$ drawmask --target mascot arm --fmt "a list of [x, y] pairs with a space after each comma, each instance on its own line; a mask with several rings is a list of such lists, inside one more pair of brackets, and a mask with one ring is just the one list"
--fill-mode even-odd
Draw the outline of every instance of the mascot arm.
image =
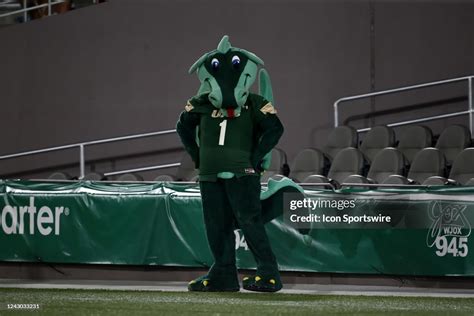
[[199, 114], [190, 112], [183, 111], [177, 123], [176, 128], [178, 134], [186, 150], [189, 154], [194, 162], [196, 168], [199, 168], [199, 149], [198, 145], [196, 141], [196, 132], [200, 119]]
[[260, 133], [260, 140], [252, 156], [252, 164], [258, 173], [263, 171], [262, 161], [265, 155], [271, 151], [277, 144], [282, 135], [284, 130], [283, 126], [278, 117], [274, 114], [267, 114], [263, 119], [259, 121], [258, 125], [258, 129]]

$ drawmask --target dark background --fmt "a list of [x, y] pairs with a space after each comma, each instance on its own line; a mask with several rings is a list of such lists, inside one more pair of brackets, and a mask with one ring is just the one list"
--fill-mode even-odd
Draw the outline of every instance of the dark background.
[[[215, 48], [223, 35], [229, 34], [232, 45], [250, 50], [263, 59], [272, 79], [276, 105], [286, 130], [278, 146], [287, 152], [290, 161], [301, 148], [322, 146], [333, 125], [333, 103], [340, 97], [424, 82], [473, 74], [474, 62], [473, 55], [474, 3], [465, 1], [381, 1], [219, 0], [194, 1], [190, 0], [113, 0], [106, 3], [39, 20], [0, 29], [0, 127], [0, 155], [58, 145], [165, 129], [172, 129], [187, 100], [196, 93], [199, 84], [196, 76], [187, 75], [188, 67], [204, 53]], [[178, 136], [173, 135], [87, 148], [88, 170], [109, 171], [178, 161], [182, 151]], [[467, 95], [467, 82], [446, 86], [349, 103], [342, 106], [341, 121], [353, 115], [408, 106]], [[65, 152], [4, 161], [0, 161], [0, 177], [40, 177], [51, 173], [50, 166], [61, 165], [58, 169], [78, 173], [78, 149]], [[426, 114], [433, 114], [467, 109], [467, 101], [459, 100], [409, 112], [397, 111], [393, 114], [349, 121], [352, 126], [361, 127], [387, 123]], [[467, 123], [467, 117], [427, 123], [437, 133], [453, 122]], [[146, 179], [152, 179], [159, 171], [144, 174]], [[175, 173], [172, 168], [160, 173]]]

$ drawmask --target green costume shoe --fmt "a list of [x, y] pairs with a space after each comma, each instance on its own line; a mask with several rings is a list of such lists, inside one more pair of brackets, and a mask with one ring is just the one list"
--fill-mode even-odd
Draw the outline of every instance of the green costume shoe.
[[260, 292], [276, 292], [282, 289], [283, 286], [279, 277], [261, 277], [257, 275], [255, 276], [248, 276], [243, 278], [243, 288], [246, 290]]
[[207, 274], [189, 282], [188, 285], [188, 291], [205, 292], [238, 292], [240, 289], [239, 285], [226, 285], [221, 282], [216, 282], [216, 280], [211, 280]]

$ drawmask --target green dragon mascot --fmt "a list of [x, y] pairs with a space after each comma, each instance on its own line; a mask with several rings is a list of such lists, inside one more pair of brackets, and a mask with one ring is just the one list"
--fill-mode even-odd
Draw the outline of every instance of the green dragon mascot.
[[[203, 55], [191, 66], [189, 73], [197, 72], [201, 85], [197, 94], [189, 100], [177, 123], [177, 131], [186, 150], [192, 158], [199, 172], [199, 179], [207, 238], [214, 260], [213, 264], [207, 274], [190, 282], [187, 288], [191, 291], [236, 291], [240, 289], [236, 265], [234, 229], [240, 228], [253, 255], [257, 264], [256, 274], [243, 279], [243, 288], [251, 291], [276, 292], [282, 288], [277, 262], [263, 224], [277, 216], [282, 212], [265, 212], [264, 208], [275, 209], [275, 200], [271, 198], [263, 200], [260, 179], [261, 174], [269, 165], [269, 153], [278, 142], [283, 132], [283, 127], [272, 104], [272, 91], [268, 75], [264, 69], [258, 71], [258, 67], [263, 65], [263, 61], [251, 52], [231, 46], [228, 36], [224, 36], [216, 49]], [[259, 73], [260, 95], [249, 91]], [[276, 185], [273, 181], [273, 192], [289, 185], [280, 180]], [[273, 195], [267, 192], [267, 196]]]

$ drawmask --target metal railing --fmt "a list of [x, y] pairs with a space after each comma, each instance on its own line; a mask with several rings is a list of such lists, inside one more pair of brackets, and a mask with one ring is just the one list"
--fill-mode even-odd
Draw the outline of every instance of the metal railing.
[[[468, 76], [409, 86], [393, 89], [358, 95], [341, 98], [334, 103], [334, 109], [335, 127], [339, 126], [339, 104], [343, 102], [377, 96], [401, 92], [462, 81], [468, 81], [468, 110], [427, 117], [387, 124], [387, 126], [398, 126], [411, 124], [433, 120], [458, 116], [468, 114], [470, 126], [471, 136], [473, 135], [473, 106], [472, 83], [473, 76]], [[80, 171], [79, 180], [85, 177], [85, 147], [101, 144], [143, 138], [171, 134], [176, 133], [176, 129], [171, 129], [154, 132], [130, 135], [71, 144], [34, 150], [0, 156], [0, 160], [10, 159], [14, 158], [27, 156], [56, 151], [60, 151], [75, 148], [79, 148], [79, 163]], [[145, 167], [125, 170], [115, 171], [104, 173], [105, 176], [109, 176], [160, 169], [176, 167], [180, 166], [180, 162], [172, 163]], [[360, 132], [370, 130], [370, 128], [362, 128], [357, 130]]]
[[25, 23], [28, 19], [27, 13], [32, 10], [40, 9], [41, 8], [48, 7], [48, 16], [50, 16], [52, 12], [51, 8], [52, 8], [53, 5], [59, 4], [65, 2], [65, 0], [60, 0], [54, 1], [48, 0], [48, 3], [41, 4], [35, 6], [27, 7], [27, 0], [23, 0], [23, 9], [13, 11], [2, 14], [0, 14], [0, 18], [10, 16], [24, 13], [23, 14], [23, 16]]
[[[169, 130], [165, 130], [154, 132], [130, 135], [105, 139], [84, 142], [65, 145], [34, 150], [0, 156], [0, 160], [3, 160], [33, 155], [50, 152], [59, 151], [75, 148], [79, 148], [79, 161], [80, 171], [79, 180], [85, 177], [85, 147], [95, 145], [129, 140], [143, 138], [165, 135], [176, 133], [176, 129], [171, 129]], [[167, 164], [120, 171], [109, 172], [104, 174], [106, 176], [122, 174], [130, 172], [135, 172], [152, 170], [176, 167], [180, 165], [180, 163], [173, 163], [171, 164]]]
[[[472, 83], [474, 76], [469, 76], [461, 77], [438, 81], [431, 82], [403, 87], [364, 94], [345, 97], [338, 99], [334, 104], [334, 125], [336, 128], [339, 124], [339, 105], [344, 102], [356, 100], [378, 96], [403, 92], [424, 88], [442, 85], [459, 82], [467, 81], [468, 85], [468, 109], [464, 111], [453, 112], [444, 114], [419, 118], [410, 120], [391, 123], [385, 125], [392, 127], [412, 124], [435, 120], [465, 115], [469, 115], [469, 126], [471, 133], [471, 137], [474, 137], [473, 124], [474, 126], [473, 117], [474, 110], [473, 107], [473, 102]], [[370, 128], [363, 128], [356, 130], [359, 132], [364, 132], [372, 129]]]
[[[35, 6], [27, 7], [27, 0], [23, 0], [23, 9], [13, 11], [1, 14], [0, 13], [0, 18], [6, 17], [12, 15], [23, 14], [23, 18], [25, 22], [28, 20], [28, 15], [26, 14], [30, 11], [46, 7], [48, 7], [48, 16], [50, 16], [52, 12], [52, 6], [58, 4], [65, 2], [65, 0], [58, 0], [56, 1], [48, 0], [48, 3], [41, 4]], [[93, 4], [97, 4], [97, 0], [93, 0], [92, 2]]]

